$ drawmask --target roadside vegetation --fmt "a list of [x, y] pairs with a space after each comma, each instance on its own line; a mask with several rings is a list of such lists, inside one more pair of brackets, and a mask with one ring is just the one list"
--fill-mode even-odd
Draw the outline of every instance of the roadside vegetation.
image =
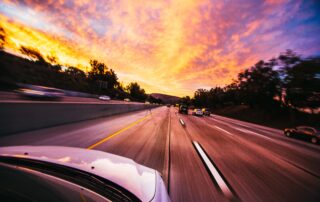
[[132, 82], [125, 86], [119, 80], [115, 71], [107, 66], [106, 64], [97, 60], [90, 60], [90, 66], [86, 68], [89, 71], [85, 72], [77, 67], [67, 66], [63, 66], [58, 63], [58, 58], [50, 55], [46, 56], [42, 55], [38, 50], [32, 47], [21, 46], [20, 51], [26, 58], [19, 57], [3, 51], [6, 41], [6, 37], [5, 30], [0, 27], [0, 66], [1, 70], [0, 81], [0, 86], [1, 90], [8, 90], [16, 88], [16, 84], [20, 83], [47, 86], [68, 90], [83, 92], [100, 95], [108, 95], [115, 99], [121, 99], [128, 98], [133, 101], [138, 101], [142, 102], [147, 101], [151, 103], [161, 103], [161, 100], [146, 94], [145, 90], [136, 82]]
[[319, 126], [320, 122], [320, 57], [315, 57], [303, 58], [290, 49], [285, 52], [280, 54], [277, 58], [273, 58], [267, 61], [259, 61], [253, 66], [238, 74], [238, 78], [230, 84], [224, 87], [216, 87], [209, 90], [203, 89], [198, 89], [194, 94], [192, 99], [187, 96], [182, 98], [180, 102], [197, 107], [209, 107], [214, 113], [248, 121], [280, 128], [299, 125], [303, 124], [315, 126]]

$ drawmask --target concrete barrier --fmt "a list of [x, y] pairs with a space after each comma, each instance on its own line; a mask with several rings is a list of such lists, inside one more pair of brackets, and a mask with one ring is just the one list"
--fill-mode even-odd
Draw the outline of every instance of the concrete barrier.
[[66, 103], [31, 103], [0, 103], [0, 136], [26, 131], [43, 128], [69, 123], [103, 117], [123, 113], [146, 109], [157, 107], [157, 105], [131, 104], [100, 104]]

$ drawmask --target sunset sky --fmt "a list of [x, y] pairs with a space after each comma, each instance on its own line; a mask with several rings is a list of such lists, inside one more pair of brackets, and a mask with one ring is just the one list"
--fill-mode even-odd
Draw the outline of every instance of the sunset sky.
[[89, 59], [96, 59], [106, 63], [108, 67], [115, 70], [120, 80], [125, 83], [136, 81], [149, 93], [163, 93], [181, 96], [190, 95], [198, 88], [207, 88], [226, 85], [232, 81], [240, 71], [251, 66], [260, 59], [269, 59], [288, 49], [292, 49], [303, 55], [320, 55], [320, 3], [316, 0], [269, 0], [265, 1], [253, 0], [171, 0], [165, 1], [149, 0], [109, 0], [80, 0], [76, 1], [62, 0], [19, 0], [15, 1], [0, 0], [0, 25], [5, 29], [8, 39], [5, 47], [8, 51], [17, 53], [21, 45], [37, 48], [45, 56], [56, 56], [60, 64], [76, 66], [84, 70], [89, 64]]

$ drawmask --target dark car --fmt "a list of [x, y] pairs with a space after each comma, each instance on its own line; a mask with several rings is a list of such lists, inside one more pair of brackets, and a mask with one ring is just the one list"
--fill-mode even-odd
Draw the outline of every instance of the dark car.
[[23, 97], [28, 99], [41, 100], [60, 100], [64, 94], [62, 90], [54, 88], [42, 86], [30, 85], [25, 85], [21, 88], [15, 91], [18, 93]]
[[185, 105], [181, 105], [179, 108], [179, 113], [189, 114], [188, 113], [188, 107]]
[[305, 126], [297, 126], [299, 127], [291, 128], [287, 128], [284, 130], [284, 134], [288, 137], [294, 137], [305, 140], [309, 141], [315, 144], [319, 142], [320, 138], [320, 130], [313, 127]]

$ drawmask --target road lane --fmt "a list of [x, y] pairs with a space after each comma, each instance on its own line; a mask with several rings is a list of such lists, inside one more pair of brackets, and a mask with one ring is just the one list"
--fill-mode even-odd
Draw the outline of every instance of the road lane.
[[316, 145], [310, 144], [307, 142], [298, 140], [294, 138], [289, 139], [283, 135], [283, 130], [281, 130], [269, 127], [256, 124], [243, 121], [230, 118], [217, 115], [211, 115], [212, 119], [223, 124], [228, 124], [228, 126], [234, 126], [251, 130], [256, 132], [261, 133], [264, 135], [275, 138], [284, 142], [290, 142], [299, 146], [312, 148], [316, 150], [320, 151], [320, 148]]
[[179, 120], [180, 115], [176, 113], [176, 110], [172, 108], [171, 111], [171, 153], [170, 196], [173, 201], [219, 201], [225, 201], [227, 200], [218, 190], [215, 186], [203, 164], [192, 144], [192, 140], [186, 129], [181, 124]]
[[[86, 148], [95, 143], [118, 131], [139, 119], [143, 118], [150, 113], [149, 110], [142, 110], [144, 111], [134, 112], [108, 117], [68, 124], [37, 130], [27, 132], [19, 133], [13, 135], [5, 136], [0, 138], [0, 146], [17, 145], [47, 145], [70, 146], [77, 147]], [[153, 109], [154, 112], [160, 109]]]
[[287, 137], [282, 134], [270, 134], [270, 132], [262, 131], [257, 129], [253, 126], [249, 129], [245, 127], [243, 128], [231, 124], [226, 121], [222, 123], [218, 121], [214, 118], [205, 118], [206, 123], [210, 126], [220, 127], [226, 129], [230, 132], [251, 142], [258, 145], [262, 145], [267, 148], [280, 158], [309, 172], [316, 176], [320, 176], [320, 149], [319, 145], [314, 145], [308, 142], [305, 142]]
[[[270, 147], [273, 143], [265, 144], [252, 142], [248, 140], [251, 136], [247, 137], [243, 137], [238, 135], [235, 130], [218, 125], [220, 127], [234, 135], [227, 134], [211, 125], [207, 123], [204, 117], [185, 116], [186, 127], [190, 134], [192, 134], [192, 138], [199, 142], [203, 147], [211, 158], [214, 159], [216, 164], [224, 175], [242, 201], [286, 201], [290, 200], [295, 201], [315, 201], [320, 199], [320, 195], [317, 188], [320, 187], [320, 179], [294, 166], [275, 155]], [[264, 139], [259, 136], [254, 137]]]
[[119, 135], [99, 145], [93, 149], [107, 152], [122, 156], [133, 159], [140, 164], [150, 167], [157, 170], [164, 175], [164, 167], [166, 144], [166, 140], [168, 132], [168, 116], [169, 112], [166, 107], [162, 107], [161, 109], [157, 110], [153, 110], [144, 121], [134, 126], [123, 132]]

